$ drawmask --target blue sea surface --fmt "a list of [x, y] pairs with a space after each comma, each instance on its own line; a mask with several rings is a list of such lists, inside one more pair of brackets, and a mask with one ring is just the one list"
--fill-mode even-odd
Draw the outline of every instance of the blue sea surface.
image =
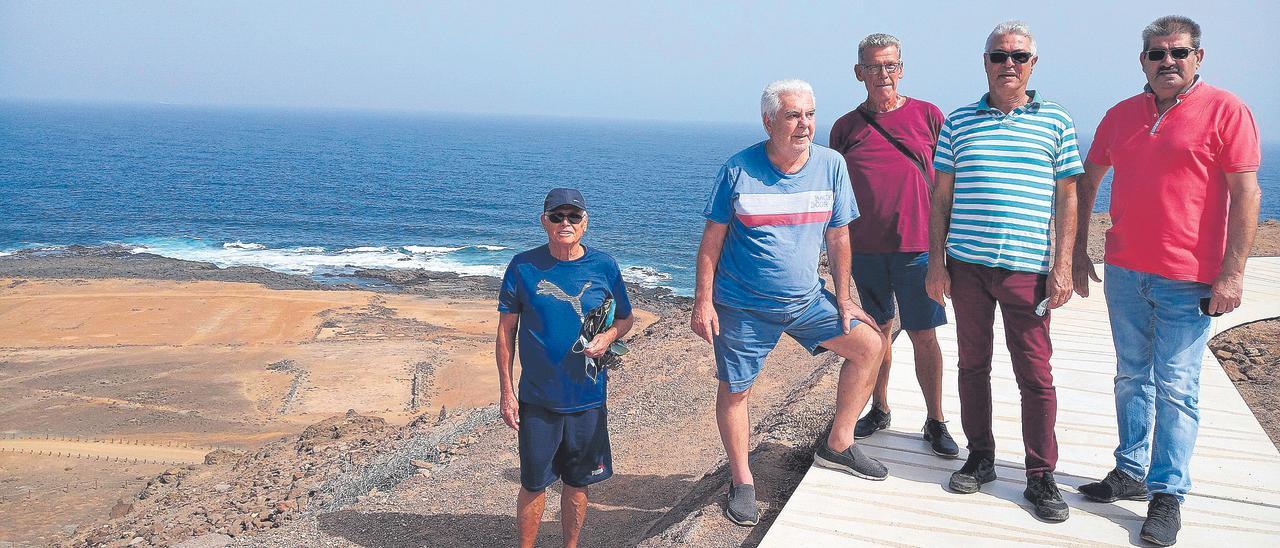
[[[559, 186], [580, 187], [589, 202], [591, 219], [585, 242], [614, 255], [630, 281], [691, 294], [694, 283], [694, 258], [702, 225], [701, 212], [718, 168], [729, 155], [765, 137], [759, 125], [504, 117], [468, 115], [293, 111], [159, 106], [82, 106], [3, 103], [0, 112], [0, 254], [31, 247], [116, 243], [171, 257], [212, 262], [219, 265], [254, 265], [317, 277], [348, 274], [355, 268], [419, 268], [498, 276], [514, 253], [546, 242], [537, 220], [546, 190]], [[1263, 218], [1280, 218], [1280, 175], [1266, 161], [1277, 158], [1280, 146], [1264, 149]]]

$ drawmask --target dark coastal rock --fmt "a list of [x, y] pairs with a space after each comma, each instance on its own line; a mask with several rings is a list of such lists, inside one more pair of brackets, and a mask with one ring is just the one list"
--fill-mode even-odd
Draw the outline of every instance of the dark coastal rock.
[[271, 289], [324, 289], [328, 287], [306, 277], [280, 273], [263, 268], [243, 266], [221, 268], [211, 263], [174, 259], [147, 253], [133, 253], [129, 247], [114, 245], [88, 247], [74, 245], [63, 248], [22, 250], [0, 258], [0, 276], [10, 277], [77, 279], [130, 278], [182, 281], [214, 281], [259, 283]]
[[419, 269], [359, 269], [354, 272], [355, 277], [382, 282], [402, 291], [429, 296], [449, 296], [490, 295], [495, 296], [500, 287], [501, 280], [491, 276], [464, 276], [451, 272], [442, 272]]

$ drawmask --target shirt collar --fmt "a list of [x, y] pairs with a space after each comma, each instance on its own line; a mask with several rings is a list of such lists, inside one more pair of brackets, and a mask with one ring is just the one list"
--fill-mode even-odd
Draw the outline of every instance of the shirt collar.
[[[1191, 85], [1185, 90], [1178, 94], [1176, 98], [1180, 99], [1188, 95], [1198, 88], [1201, 81], [1201, 75], [1196, 74]], [[1144, 93], [1150, 94], [1154, 95], [1154, 91], [1149, 84], [1144, 84], [1143, 89]]]
[[[1029, 102], [1013, 111], [1024, 110], [1030, 112], [1037, 112], [1044, 100], [1042, 96], [1035, 90], [1027, 90], [1026, 94], [1030, 97]], [[1000, 110], [989, 105], [989, 93], [985, 93], [979, 101], [977, 111], [992, 113], [998, 112], [1004, 114]]]

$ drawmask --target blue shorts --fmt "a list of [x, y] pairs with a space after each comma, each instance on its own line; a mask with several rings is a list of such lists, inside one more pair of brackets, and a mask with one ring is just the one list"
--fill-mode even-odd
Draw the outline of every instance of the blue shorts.
[[[815, 356], [823, 351], [822, 342], [844, 335], [834, 295], [825, 289], [809, 306], [796, 313], [770, 312], [732, 308], [716, 304], [720, 334], [712, 338], [717, 366], [717, 378], [729, 384], [729, 392], [738, 393], [749, 389], [761, 370], [766, 357], [776, 345], [784, 331]], [[858, 320], [850, 320], [850, 330], [858, 324]]]
[[895, 316], [894, 296], [901, 308], [901, 328], [908, 331], [928, 330], [947, 323], [945, 309], [928, 296], [925, 285], [929, 256], [928, 252], [854, 254], [852, 261], [852, 274], [859, 296], [862, 308], [880, 325], [888, 324]]
[[612, 474], [611, 454], [607, 428], [607, 408], [603, 406], [572, 413], [558, 413], [534, 404], [519, 402], [520, 426], [518, 436], [521, 485], [527, 491], [540, 492], [560, 478], [565, 484], [575, 487], [583, 487], [608, 479]]

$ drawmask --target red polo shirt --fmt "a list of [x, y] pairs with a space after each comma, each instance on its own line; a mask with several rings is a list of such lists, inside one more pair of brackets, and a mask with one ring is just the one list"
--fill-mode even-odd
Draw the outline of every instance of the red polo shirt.
[[1086, 161], [1114, 168], [1110, 207], [1113, 226], [1106, 234], [1105, 259], [1106, 263], [1172, 279], [1212, 283], [1220, 271], [1224, 255], [1229, 201], [1226, 173], [1258, 171], [1261, 156], [1259, 132], [1251, 112], [1239, 98], [1228, 92], [1197, 80], [1162, 116], [1157, 110], [1154, 93], [1149, 90], [1119, 103], [1110, 109], [1099, 124]]

